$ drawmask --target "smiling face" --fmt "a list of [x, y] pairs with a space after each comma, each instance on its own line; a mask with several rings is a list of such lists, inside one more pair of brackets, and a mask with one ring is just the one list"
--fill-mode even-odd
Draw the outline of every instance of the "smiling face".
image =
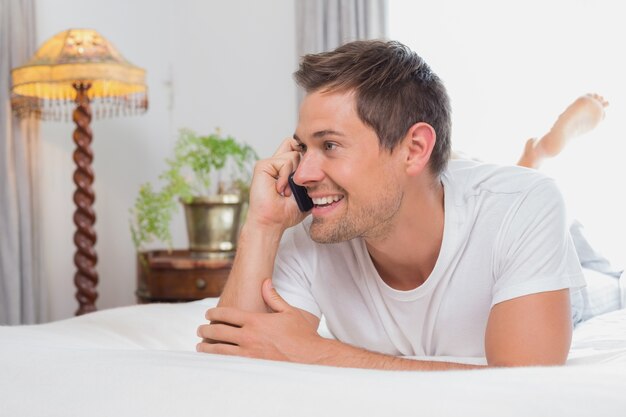
[[294, 138], [300, 143], [302, 158], [294, 176], [295, 182], [306, 187], [315, 205], [312, 211], [313, 219], [310, 230], [311, 238], [320, 243], [335, 243], [359, 237], [368, 238], [382, 238], [392, 229], [394, 217], [400, 208], [403, 198], [403, 178], [404, 166], [400, 152], [391, 152], [380, 147], [378, 137], [372, 128], [364, 124], [357, 115], [354, 94], [350, 92], [318, 92], [307, 94], [301, 106], [298, 126]]

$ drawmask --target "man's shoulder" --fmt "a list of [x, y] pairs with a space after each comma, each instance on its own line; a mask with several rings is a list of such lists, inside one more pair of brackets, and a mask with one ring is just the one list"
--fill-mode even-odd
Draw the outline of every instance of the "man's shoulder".
[[485, 192], [499, 194], [511, 194], [525, 192], [535, 187], [541, 183], [552, 183], [553, 179], [535, 170], [518, 166], [491, 164], [473, 160], [451, 160], [444, 174], [444, 183], [464, 194], [470, 193], [474, 194]]

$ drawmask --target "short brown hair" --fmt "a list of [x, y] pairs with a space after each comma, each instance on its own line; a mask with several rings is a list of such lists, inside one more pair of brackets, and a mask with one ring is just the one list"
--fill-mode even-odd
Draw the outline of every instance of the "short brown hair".
[[305, 55], [302, 59], [298, 70], [294, 75], [296, 82], [309, 93], [320, 90], [329, 91], [355, 90], [357, 113], [362, 121], [373, 128], [378, 135], [381, 146], [392, 151], [406, 134], [410, 126], [418, 122], [424, 122], [430, 124], [436, 132], [436, 141], [430, 160], [430, 169], [437, 177], [444, 170], [450, 155], [450, 139], [451, 127], [449, 98], [442, 82], [419, 55], [398, 41], [387, 41], [372, 40], [350, 42], [330, 52]]

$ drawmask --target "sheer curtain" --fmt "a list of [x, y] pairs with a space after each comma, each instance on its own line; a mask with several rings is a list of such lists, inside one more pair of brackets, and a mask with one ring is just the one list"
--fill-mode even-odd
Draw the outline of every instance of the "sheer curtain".
[[0, 206], [0, 324], [27, 324], [45, 321], [45, 310], [40, 267], [40, 256], [38, 232], [39, 224], [38, 181], [38, 122], [33, 119], [16, 119], [11, 113], [10, 102], [11, 68], [24, 64], [34, 53], [36, 45], [34, 0], [0, 0]]
[[[316, 53], [331, 50], [347, 42], [362, 39], [386, 38], [386, 18], [387, 0], [298, 0], [296, 4], [296, 11], [297, 51], [298, 57], [310, 53]], [[299, 90], [299, 100], [303, 93]]]
[[298, 57], [307, 53], [316, 53], [331, 50], [344, 43], [354, 40], [362, 39], [381, 38], [386, 35], [385, 23], [386, 5], [386, 0], [301, 0], [296, 3], [298, 45]]

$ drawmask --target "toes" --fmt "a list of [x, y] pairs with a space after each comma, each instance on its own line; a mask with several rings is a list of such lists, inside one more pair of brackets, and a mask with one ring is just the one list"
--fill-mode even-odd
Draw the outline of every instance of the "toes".
[[603, 107], [607, 107], [609, 104], [609, 102], [601, 95], [594, 93], [589, 93], [591, 94], [587, 94], [587, 96], [599, 102], [602, 106]]
[[525, 145], [525, 150], [528, 151], [533, 150], [536, 146], [537, 141], [538, 139], [534, 137], [529, 139], [528, 139]]

